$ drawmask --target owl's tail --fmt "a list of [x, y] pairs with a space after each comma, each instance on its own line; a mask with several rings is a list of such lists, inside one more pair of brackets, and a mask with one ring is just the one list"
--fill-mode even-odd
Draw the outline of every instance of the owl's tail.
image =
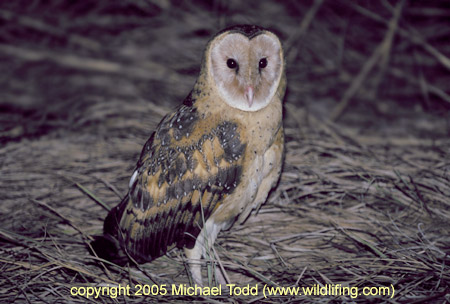
[[105, 220], [104, 225], [104, 231], [103, 235], [94, 237], [94, 241], [91, 242], [91, 246], [95, 254], [92, 251], [91, 254], [96, 255], [101, 258], [107, 260], [116, 264], [120, 266], [124, 266], [128, 261], [128, 257], [126, 253], [123, 249], [121, 245], [118, 237], [119, 229], [119, 222], [123, 211], [126, 206], [126, 202], [128, 201], [128, 194], [118, 206], [110, 210]]
[[91, 246], [93, 250], [98, 257], [111, 262], [120, 266], [124, 266], [127, 262], [128, 258], [125, 253], [122, 249], [120, 245], [118, 240], [109, 235], [99, 236], [95, 237], [94, 241], [91, 242]]

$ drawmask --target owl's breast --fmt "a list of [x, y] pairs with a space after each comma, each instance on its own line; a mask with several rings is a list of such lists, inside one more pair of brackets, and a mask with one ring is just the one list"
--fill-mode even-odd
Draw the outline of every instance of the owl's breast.
[[223, 222], [231, 223], [243, 212], [250, 209], [254, 206], [262, 203], [266, 198], [268, 193], [278, 179], [280, 174], [283, 151], [283, 130], [281, 122], [281, 104], [280, 107], [275, 107], [267, 109], [267, 111], [253, 112], [251, 120], [245, 117], [245, 113], [240, 117], [237, 131], [246, 146], [242, 163], [241, 179], [239, 184], [233, 193], [226, 198], [223, 203], [213, 215], [213, 219], [218, 223]]

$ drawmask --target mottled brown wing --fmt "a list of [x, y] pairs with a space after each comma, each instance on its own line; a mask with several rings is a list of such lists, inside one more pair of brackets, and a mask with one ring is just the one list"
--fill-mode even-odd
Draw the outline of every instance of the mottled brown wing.
[[112, 210], [105, 221], [105, 235], [110, 235], [117, 239], [122, 247], [138, 262], [149, 261], [162, 255], [172, 248], [185, 246], [192, 248], [203, 224], [221, 203], [225, 197], [231, 194], [239, 184], [241, 175], [243, 158], [246, 144], [242, 142], [238, 132], [238, 125], [234, 122], [218, 120], [209, 127], [198, 113], [194, 105], [185, 103], [174, 113], [165, 117], [161, 122], [154, 133], [144, 146], [137, 167], [137, 176], [131, 183], [129, 192], [122, 202]]

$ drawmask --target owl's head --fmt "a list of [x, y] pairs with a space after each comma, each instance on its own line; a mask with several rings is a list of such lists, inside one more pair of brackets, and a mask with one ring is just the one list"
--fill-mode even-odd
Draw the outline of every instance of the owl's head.
[[213, 86], [225, 102], [232, 107], [245, 111], [257, 111], [268, 105], [276, 94], [281, 80], [284, 75], [284, 58], [282, 46], [277, 36], [272, 32], [260, 27], [252, 25], [239, 25], [225, 29], [217, 34], [209, 43], [205, 55], [205, 62], [209, 80], [214, 82]]

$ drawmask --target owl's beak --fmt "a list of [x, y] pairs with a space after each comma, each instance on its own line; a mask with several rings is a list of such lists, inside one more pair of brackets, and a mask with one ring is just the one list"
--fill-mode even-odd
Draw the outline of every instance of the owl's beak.
[[247, 100], [249, 106], [251, 109], [252, 103], [253, 105], [254, 90], [252, 86], [248, 86], [245, 91], [245, 96]]

